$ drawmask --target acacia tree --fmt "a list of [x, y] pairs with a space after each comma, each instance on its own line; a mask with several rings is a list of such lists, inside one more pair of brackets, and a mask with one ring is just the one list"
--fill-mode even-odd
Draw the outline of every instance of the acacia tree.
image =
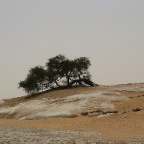
[[83, 84], [81, 83], [85, 80], [84, 79], [90, 80], [91, 76], [88, 70], [91, 64], [88, 58], [86, 57], [82, 57], [72, 60], [67, 60], [63, 61], [62, 65], [63, 75], [64, 76], [66, 80], [65, 82], [68, 87], [72, 86], [75, 82], [78, 82], [79, 84]]
[[61, 65], [62, 69], [63, 83], [66, 84], [67, 88], [68, 87], [70, 86], [70, 82], [75, 79], [74, 72], [75, 74], [74, 70], [75, 72], [74, 61], [73, 60], [65, 59], [67, 60], [63, 61]]
[[49, 78], [49, 80], [52, 86], [56, 85], [58, 87], [60, 86], [60, 82], [62, 81], [60, 81], [63, 77], [63, 71], [62, 64], [67, 58], [65, 56], [61, 55], [58, 55], [56, 56], [47, 60], [49, 61], [46, 63], [47, 71], [47, 75]]
[[89, 58], [85, 57], [75, 58], [77, 59], [71, 60], [70, 60], [63, 55], [58, 55], [49, 59], [48, 60], [46, 64], [46, 68], [45, 68], [41, 66], [37, 66], [33, 68], [31, 68], [25, 80], [20, 82], [19, 84], [19, 88], [23, 88], [25, 92], [30, 93], [28, 94], [35, 93], [45, 90], [50, 89], [57, 87], [70, 87], [74, 85], [75, 84], [80, 84], [78, 85], [86, 84], [92, 86], [96, 85], [91, 81], [91, 76], [89, 71], [88, 71], [91, 64]]
[[32, 77], [28, 75], [26, 79], [24, 81], [20, 81], [19, 84], [19, 88], [23, 88], [26, 93], [31, 94], [35, 93], [39, 91], [38, 86], [33, 78], [34, 77]]
[[79, 58], [78, 58], [74, 60], [75, 68], [75, 73], [76, 77], [80, 80], [81, 79], [89, 79], [90, 81], [91, 76], [88, 70], [91, 65], [90, 60], [86, 57], [81, 57]]
[[25, 80], [24, 81], [20, 81], [19, 84], [19, 88], [23, 88], [26, 92], [30, 94], [35, 93], [41, 90], [43, 91], [44, 89], [44, 85], [47, 80], [46, 70], [43, 70], [45, 69], [41, 66], [37, 66], [35, 67], [30, 69], [28, 74]]

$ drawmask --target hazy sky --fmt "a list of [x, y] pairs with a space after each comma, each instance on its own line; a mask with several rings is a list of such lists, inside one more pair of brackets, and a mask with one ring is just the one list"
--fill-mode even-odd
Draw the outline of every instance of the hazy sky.
[[92, 78], [95, 83], [105, 85], [135, 82], [144, 82], [144, 0], [0, 0], [0, 99], [20, 96], [25, 94], [21, 89], [17, 89], [19, 80], [24, 80], [28, 72], [29, 68], [38, 65], [45, 65], [48, 58], [55, 56], [58, 54], [63, 54], [72, 59], [76, 57], [85, 56], [90, 57], [92, 65], [90, 70], [92, 75]]

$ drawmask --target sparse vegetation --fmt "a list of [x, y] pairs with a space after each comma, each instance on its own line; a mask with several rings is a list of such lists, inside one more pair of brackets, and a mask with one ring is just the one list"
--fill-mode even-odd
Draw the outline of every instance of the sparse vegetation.
[[61, 55], [58, 55], [49, 59], [48, 60], [45, 66], [45, 67], [40, 66], [36, 66], [36, 67], [30, 69], [28, 74], [25, 80], [19, 82], [19, 88], [23, 88], [26, 93], [31, 94], [50, 89], [56, 88], [67, 87], [71, 87], [74, 85], [87, 85], [92, 86], [96, 85], [95, 83], [91, 81], [91, 76], [89, 71], [88, 71], [91, 64], [90, 60], [86, 57], [82, 57], [74, 59], [75, 60], [70, 60], [63, 55], [59, 54]]

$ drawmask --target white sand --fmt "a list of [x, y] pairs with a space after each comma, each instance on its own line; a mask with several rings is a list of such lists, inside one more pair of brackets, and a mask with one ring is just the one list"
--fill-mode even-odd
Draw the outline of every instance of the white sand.
[[123, 101], [128, 100], [128, 98], [121, 96], [120, 93], [114, 92], [94, 92], [92, 93], [87, 93], [76, 95], [69, 96], [64, 98], [54, 99], [49, 100], [45, 98], [46, 99], [36, 100], [31, 100], [27, 102], [19, 104], [14, 107], [12, 107], [0, 108], [0, 114], [8, 114], [8, 116], [13, 115], [13, 118], [18, 119], [35, 119], [51, 117], [74, 117], [80, 115], [80, 112], [87, 110], [89, 110], [90, 106], [91, 108], [106, 109], [113, 109], [114, 107], [114, 105], [110, 102], [115, 101]]

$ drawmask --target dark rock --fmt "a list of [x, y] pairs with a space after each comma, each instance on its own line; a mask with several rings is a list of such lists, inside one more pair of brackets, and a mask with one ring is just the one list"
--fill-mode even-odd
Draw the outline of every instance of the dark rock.
[[100, 109], [92, 111], [89, 113], [100, 113], [104, 112]]
[[107, 113], [113, 114], [114, 113], [115, 114], [119, 112], [116, 110], [114, 111], [103, 111], [103, 114], [109, 114]]
[[88, 115], [88, 112], [82, 112], [81, 115], [86, 116]]
[[133, 112], [137, 112], [142, 110], [143, 109], [137, 108], [133, 108]]

